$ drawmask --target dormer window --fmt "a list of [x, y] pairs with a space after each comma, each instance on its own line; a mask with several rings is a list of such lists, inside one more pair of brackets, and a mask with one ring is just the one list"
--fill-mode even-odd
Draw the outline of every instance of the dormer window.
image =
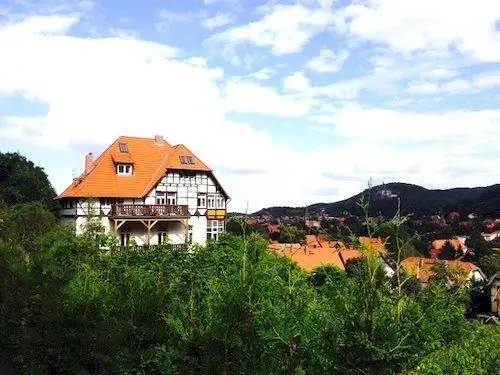
[[118, 169], [116, 170], [118, 175], [132, 175], [133, 173], [133, 169], [132, 164], [117, 164], [116, 168]]
[[119, 143], [119, 146], [120, 152], [124, 153], [128, 153], [128, 145], [125, 143]]
[[181, 164], [189, 164], [193, 165], [195, 164], [194, 159], [192, 156], [179, 156]]

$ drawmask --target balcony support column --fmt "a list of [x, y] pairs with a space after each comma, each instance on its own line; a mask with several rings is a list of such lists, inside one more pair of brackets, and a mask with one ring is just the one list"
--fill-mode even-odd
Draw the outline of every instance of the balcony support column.
[[147, 229], [147, 245], [150, 245], [151, 233], [151, 229], [157, 224], [158, 220], [140, 220], [140, 221]]

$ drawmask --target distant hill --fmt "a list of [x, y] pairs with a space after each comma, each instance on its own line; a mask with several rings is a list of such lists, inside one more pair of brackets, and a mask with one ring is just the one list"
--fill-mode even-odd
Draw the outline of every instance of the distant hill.
[[[445, 190], [431, 190], [420, 186], [401, 183], [389, 183], [368, 189], [357, 195], [345, 200], [333, 203], [316, 203], [307, 207], [307, 213], [312, 214], [323, 212], [331, 216], [342, 215], [346, 212], [358, 216], [363, 214], [357, 203], [363, 195], [370, 198], [370, 215], [389, 217], [396, 213], [398, 197], [400, 197], [402, 213], [411, 213], [417, 216], [440, 214], [445, 214], [456, 211], [463, 215], [474, 213], [488, 217], [500, 217], [500, 184], [486, 187], [468, 188], [457, 188]], [[258, 211], [254, 215], [269, 213], [272, 217], [304, 215], [306, 207], [270, 207]]]

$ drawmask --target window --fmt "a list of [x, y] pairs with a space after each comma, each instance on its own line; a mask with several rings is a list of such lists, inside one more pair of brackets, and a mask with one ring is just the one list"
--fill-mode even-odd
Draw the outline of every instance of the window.
[[206, 206], [206, 194], [204, 193], [199, 193], [198, 195], [197, 202], [197, 206], [200, 208], [205, 208]]
[[188, 156], [182, 155], [184, 156], [179, 156], [181, 164], [191, 164], [191, 165], [195, 164], [194, 159], [192, 156]]
[[196, 176], [195, 173], [187, 172], [181, 172], [179, 173], [180, 183], [183, 184], [189, 184], [194, 185]]
[[167, 205], [176, 205], [177, 203], [177, 193], [167, 193]]
[[72, 200], [66, 199], [61, 201], [61, 208], [66, 209], [70, 209], [75, 207], [76, 206], [74, 201]]
[[166, 204], [165, 192], [158, 192], [157, 190], [156, 195], [156, 204], [162, 205]]
[[128, 145], [125, 143], [119, 143], [119, 146], [120, 152], [124, 153], [128, 153]]
[[132, 171], [133, 169], [131, 164], [117, 164], [117, 174], [122, 175], [132, 175]]
[[103, 206], [111, 206], [114, 202], [115, 200], [114, 199], [106, 198], [101, 198], [100, 201], [100, 205]]
[[158, 245], [163, 245], [168, 243], [168, 237], [167, 232], [163, 231], [159, 231], [158, 234]]
[[188, 242], [190, 245], [193, 241], [193, 227], [194, 226], [190, 225], [188, 227]]
[[220, 196], [222, 195], [217, 195], [217, 199], [216, 204], [217, 202], [217, 208], [225, 208], [225, 202], [224, 197]]
[[123, 246], [128, 246], [128, 245], [130, 241], [130, 233], [120, 233], [120, 245]]
[[217, 240], [219, 236], [224, 230], [224, 221], [222, 220], [208, 220], [207, 225], [207, 240]]
[[215, 208], [216, 204], [215, 194], [208, 194], [208, 208]]

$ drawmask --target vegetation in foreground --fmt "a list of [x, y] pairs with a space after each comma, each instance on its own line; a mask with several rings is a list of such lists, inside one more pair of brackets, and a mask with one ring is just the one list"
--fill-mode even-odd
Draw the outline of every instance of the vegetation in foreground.
[[[268, 253], [266, 240], [255, 234], [247, 238], [227, 235], [218, 242], [186, 252], [175, 252], [168, 246], [149, 249], [131, 248], [125, 250], [105, 253], [100, 250], [94, 232], [77, 238], [70, 230], [55, 225], [38, 228], [31, 240], [21, 241], [24, 235], [11, 229], [2, 233], [0, 243], [0, 331], [0, 358], [22, 373], [165, 374], [307, 374], [330, 373], [353, 374], [493, 374], [500, 366], [500, 328], [468, 322], [465, 317], [468, 296], [465, 287], [445, 288], [446, 275], [422, 289], [415, 280], [400, 273], [389, 280], [368, 248], [366, 261], [353, 263], [345, 273], [330, 267], [321, 268], [311, 275], [299, 270], [285, 258]], [[3, 218], [12, 223], [12, 214], [24, 207], [16, 207], [4, 213]], [[39, 209], [38, 214], [48, 222], [45, 210]]]
[[[187, 252], [175, 252], [168, 246], [149, 249], [129, 248], [122, 251], [106, 252], [99, 250], [99, 237], [92, 227], [85, 236], [76, 237], [70, 229], [60, 227], [44, 202], [14, 202], [0, 213], [0, 361], [25, 374], [75, 373], [88, 374], [329, 374], [496, 374], [500, 366], [500, 328], [471, 322], [464, 317], [469, 298], [466, 287], [447, 288], [445, 272], [425, 289], [398, 269], [393, 279], [387, 278], [371, 249], [365, 248], [367, 259], [351, 264], [345, 274], [334, 268], [324, 267], [309, 275], [286, 260], [267, 251], [267, 243], [260, 235], [223, 236], [219, 242]], [[404, 219], [397, 217], [385, 225], [396, 233]], [[395, 252], [404, 251], [405, 242], [394, 240]]]

